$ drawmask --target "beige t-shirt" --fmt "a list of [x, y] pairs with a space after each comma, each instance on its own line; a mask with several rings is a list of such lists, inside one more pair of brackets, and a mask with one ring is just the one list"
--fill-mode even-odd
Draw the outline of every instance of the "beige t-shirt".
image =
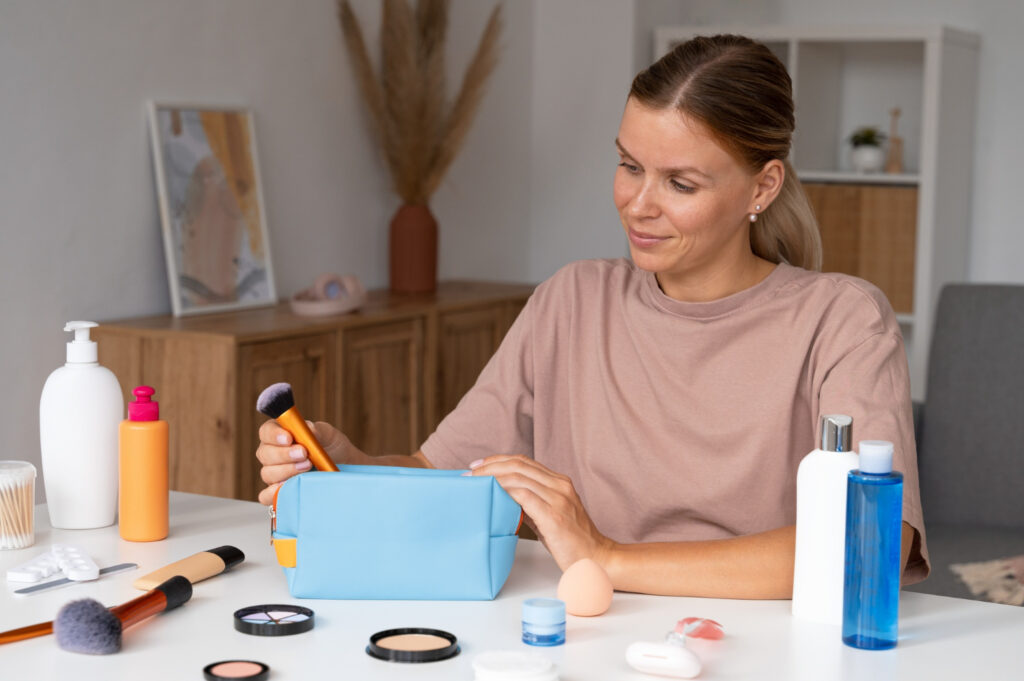
[[918, 533], [905, 576], [907, 584], [922, 580], [929, 571], [920, 499], [907, 362], [899, 326], [885, 296], [871, 284], [847, 275], [815, 273], [781, 263], [755, 287], [716, 301], [695, 304], [671, 299], [661, 291], [654, 276], [623, 259], [583, 261], [568, 265], [538, 287], [473, 387], [422, 446], [423, 455], [438, 468], [463, 468], [476, 459], [495, 454], [526, 454], [553, 470], [569, 476], [599, 531], [619, 542], [707, 540], [761, 532], [795, 523], [797, 465], [818, 443], [820, 414], [841, 413], [853, 417], [853, 439], [889, 440], [895, 444], [894, 469], [904, 473], [903, 517]]

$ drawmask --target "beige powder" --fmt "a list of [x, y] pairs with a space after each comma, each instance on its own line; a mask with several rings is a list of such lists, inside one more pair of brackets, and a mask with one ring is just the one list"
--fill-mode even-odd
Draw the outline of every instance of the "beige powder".
[[424, 634], [403, 634], [389, 636], [376, 641], [376, 645], [381, 648], [404, 651], [427, 651], [445, 648], [451, 645], [451, 641], [439, 636]]

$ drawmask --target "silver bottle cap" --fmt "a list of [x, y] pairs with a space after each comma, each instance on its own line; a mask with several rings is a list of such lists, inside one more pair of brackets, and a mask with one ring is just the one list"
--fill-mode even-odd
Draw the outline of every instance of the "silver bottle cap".
[[825, 451], [844, 452], [851, 452], [852, 440], [852, 417], [841, 414], [821, 415], [821, 438], [820, 449]]

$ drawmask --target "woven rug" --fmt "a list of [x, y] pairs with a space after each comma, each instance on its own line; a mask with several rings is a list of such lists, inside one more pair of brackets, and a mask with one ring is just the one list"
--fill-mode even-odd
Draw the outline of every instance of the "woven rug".
[[953, 564], [949, 567], [974, 595], [992, 602], [1013, 605], [1024, 605], [1024, 555], [989, 561], [957, 564]]

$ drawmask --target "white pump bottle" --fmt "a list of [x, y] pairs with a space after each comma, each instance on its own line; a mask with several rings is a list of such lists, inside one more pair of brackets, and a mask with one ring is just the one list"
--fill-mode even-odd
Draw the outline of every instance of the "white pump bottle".
[[40, 401], [40, 439], [44, 485], [51, 524], [54, 528], [81, 529], [104, 527], [114, 524], [117, 508], [118, 482], [118, 428], [124, 414], [123, 395], [118, 380], [110, 370], [99, 365], [97, 343], [91, 340], [89, 330], [97, 323], [77, 321], [68, 323], [63, 330], [75, 333], [74, 341], [67, 343], [67, 363], [50, 374], [44, 386]]
[[844, 583], [847, 473], [858, 466], [858, 455], [851, 450], [852, 434], [852, 417], [834, 414], [821, 416], [821, 446], [810, 453], [799, 464], [797, 476], [797, 511], [792, 613], [797, 618], [840, 626], [842, 622]]

